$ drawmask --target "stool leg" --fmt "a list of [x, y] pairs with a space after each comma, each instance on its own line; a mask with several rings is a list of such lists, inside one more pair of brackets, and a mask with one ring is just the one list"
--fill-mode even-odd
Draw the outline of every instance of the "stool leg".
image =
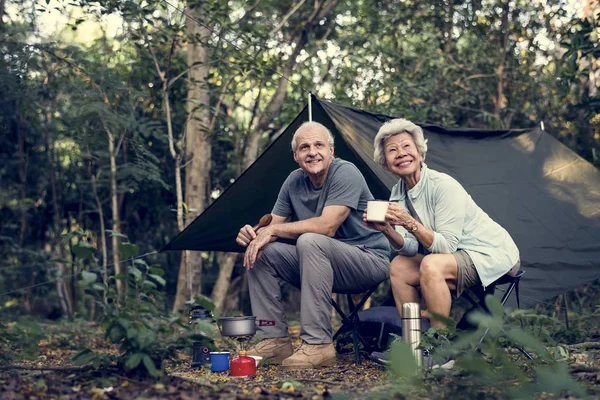
[[356, 320], [354, 320], [353, 323], [352, 331], [353, 335], [353, 342], [355, 357], [355, 361], [357, 365], [361, 365], [361, 361], [359, 345], [358, 334], [358, 324]]
[[347, 297], [349, 309], [349, 317], [351, 321], [351, 325], [354, 351], [355, 355], [355, 361], [358, 366], [361, 362], [359, 345], [358, 324], [357, 307], [354, 303], [351, 294], [347, 294]]
[[[520, 279], [516, 281], [515, 291], [517, 306], [517, 308], [520, 309], [520, 302], [519, 287]], [[522, 317], [519, 317], [520, 321], [521, 328], [524, 329], [524, 325], [523, 322]]]

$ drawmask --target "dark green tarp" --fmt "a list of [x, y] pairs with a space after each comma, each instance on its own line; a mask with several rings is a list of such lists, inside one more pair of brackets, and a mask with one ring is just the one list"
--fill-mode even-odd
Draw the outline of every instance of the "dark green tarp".
[[[522, 282], [521, 299], [527, 305], [574, 289], [600, 278], [600, 171], [541, 129], [511, 130], [450, 129], [434, 125], [420, 124], [428, 141], [429, 150], [425, 160], [430, 168], [449, 174], [459, 181], [482, 209], [509, 231], [520, 249], [522, 266], [526, 272]], [[191, 250], [244, 251], [234, 242], [237, 233], [244, 224], [256, 224], [261, 216], [270, 212], [283, 182], [290, 172], [299, 167], [293, 160], [290, 143], [294, 132], [299, 125], [308, 120], [308, 110], [306, 106], [292, 123], [230, 187], [182, 232], [166, 246], [164, 250]], [[372, 161], [373, 140], [381, 124], [393, 117], [368, 112], [312, 98], [312, 120], [325, 124], [335, 136], [335, 155], [352, 162], [362, 171], [376, 199], [386, 199], [397, 179]]]

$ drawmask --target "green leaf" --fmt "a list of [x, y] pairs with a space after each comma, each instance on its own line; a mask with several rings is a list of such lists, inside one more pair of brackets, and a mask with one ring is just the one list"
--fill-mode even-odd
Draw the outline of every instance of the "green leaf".
[[430, 317], [431, 316], [433, 320], [441, 322], [445, 325], [450, 329], [455, 329], [456, 325], [456, 322], [450, 318], [437, 313], [429, 312]]
[[111, 342], [116, 343], [120, 342], [125, 336], [126, 332], [121, 326], [116, 324], [107, 330], [107, 335], [111, 341]]
[[81, 273], [83, 280], [88, 284], [94, 283], [95, 282], [97, 278], [97, 274], [95, 273], [83, 270]]
[[150, 375], [154, 377], [158, 377], [160, 374], [159, 370], [156, 367], [152, 359], [148, 355], [144, 354], [143, 357], [143, 363]]
[[149, 273], [153, 275], [157, 275], [161, 277], [165, 275], [165, 271], [161, 268], [159, 267], [153, 266], [149, 268]]
[[160, 285], [164, 287], [165, 285], [166, 287], [166, 280], [164, 279], [160, 276], [153, 274], [148, 275]]
[[136, 245], [131, 243], [125, 242], [126, 243], [121, 243], [119, 244], [119, 248], [120, 252], [124, 258], [129, 258], [137, 256], [139, 253], [139, 247]]
[[133, 275], [137, 283], [138, 282], [142, 280], [142, 274], [140, 270], [135, 267], [131, 266], [133, 267], [129, 267], [129, 273]]
[[142, 267], [148, 268], [148, 266], [146, 262], [142, 259], [137, 259], [133, 260], [133, 263], [139, 265], [144, 266]]
[[492, 295], [486, 295], [485, 299], [485, 303], [488, 309], [493, 317], [502, 319], [504, 315], [504, 309], [499, 299]]
[[135, 339], [138, 335], [138, 331], [135, 327], [131, 327], [127, 329], [127, 338], [130, 340]]
[[203, 295], [199, 294], [200, 295], [196, 295], [194, 299], [194, 303], [195, 305], [199, 305], [204, 308], [210, 311], [214, 311], [215, 307], [216, 306], [212, 303], [211, 299]]
[[142, 286], [147, 287], [151, 289], [157, 289], [157, 285], [153, 282], [148, 280], [144, 280], [142, 284]]
[[412, 377], [418, 372], [418, 365], [412, 351], [411, 347], [407, 342], [399, 341], [393, 345], [391, 352], [391, 372], [398, 377]]
[[121, 237], [127, 239], [128, 239], [127, 236], [119, 232], [111, 230], [105, 230], [108, 234], [109, 232], [109, 237], [118, 236], [116, 237]]
[[146, 348], [155, 342], [157, 338], [157, 334], [153, 331], [147, 330], [148, 331], [141, 332], [138, 336], [138, 341], [140, 349], [142, 350]]
[[91, 286], [91, 288], [96, 289], [94, 290], [105, 291], [106, 289], [106, 288], [103, 284], [99, 283], [93, 283]]
[[144, 355], [141, 353], [135, 353], [129, 357], [125, 364], [125, 369], [130, 370], [137, 368], [140, 363], [141, 362]]
[[541, 342], [537, 339], [519, 328], [513, 327], [507, 333], [508, 338], [513, 342], [524, 347], [527, 347], [535, 351], [538, 355], [547, 360], [549, 360], [553, 357], [551, 355]]
[[87, 364], [91, 361], [96, 357], [95, 353], [89, 349], [85, 349], [83, 350], [72, 357], [72, 364], [75, 366], [82, 366]]
[[76, 257], [77, 258], [82, 259], [86, 259], [92, 255], [96, 250], [95, 248], [88, 243], [82, 240], [79, 241], [79, 242], [72, 246], [72, 250]]

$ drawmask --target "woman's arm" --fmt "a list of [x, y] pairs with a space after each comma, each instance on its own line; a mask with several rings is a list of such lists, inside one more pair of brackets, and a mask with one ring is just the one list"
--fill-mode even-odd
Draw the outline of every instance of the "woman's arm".
[[401, 255], [412, 256], [416, 255], [418, 251], [418, 243], [414, 236], [404, 233], [404, 235], [396, 230], [395, 226], [387, 222], [383, 223], [371, 222], [367, 221], [367, 213], [365, 209], [363, 216], [363, 220], [367, 226], [383, 233], [389, 241], [393, 251]]

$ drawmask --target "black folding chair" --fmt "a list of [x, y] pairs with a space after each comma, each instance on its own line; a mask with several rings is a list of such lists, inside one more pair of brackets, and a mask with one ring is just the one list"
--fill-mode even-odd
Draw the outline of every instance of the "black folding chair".
[[[526, 273], [521, 269], [517, 274], [513, 276], [506, 274], [501, 277], [483, 290], [482, 288], [478, 287], [481, 290], [476, 291], [472, 289], [469, 289], [464, 292], [465, 297], [477, 308], [487, 313], [490, 313], [485, 304], [485, 297], [489, 294], [494, 295], [497, 286], [508, 285], [507, 289], [501, 299], [501, 303], [503, 307], [514, 290], [518, 309], [520, 308], [519, 285], [521, 277]], [[532, 356], [521, 347], [519, 346], [514, 346], [530, 360], [533, 360]], [[488, 327], [479, 342], [480, 346], [489, 331]]]
[[359, 330], [360, 320], [358, 314], [368, 299], [375, 291], [381, 283], [381, 282], [368, 289], [364, 295], [358, 303], [354, 304], [351, 294], [346, 293], [349, 307], [349, 313], [346, 315], [339, 305], [332, 298], [331, 302], [334, 308], [340, 316], [342, 320], [342, 325], [335, 333], [333, 337], [333, 342], [335, 342], [342, 333], [348, 332], [352, 333], [354, 353], [355, 353], [355, 361], [357, 365], [361, 365], [360, 346], [360, 342], [366, 349], [367, 343], [364, 338], [360, 335]]

